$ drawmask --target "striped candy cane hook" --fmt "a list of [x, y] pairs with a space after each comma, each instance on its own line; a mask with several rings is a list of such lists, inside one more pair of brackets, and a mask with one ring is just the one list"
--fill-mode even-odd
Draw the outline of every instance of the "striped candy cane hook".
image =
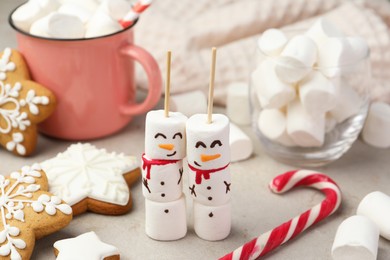
[[322, 202], [298, 216], [248, 242], [239, 248], [219, 259], [222, 260], [242, 260], [257, 259], [293, 238], [311, 226], [327, 217], [336, 211], [340, 205], [341, 201], [341, 192], [337, 185], [331, 178], [324, 174], [307, 170], [297, 170], [282, 174], [273, 179], [269, 186], [272, 192], [277, 193], [283, 193], [293, 188], [300, 187], [311, 187], [322, 191], [327, 196]]
[[121, 24], [122, 28], [127, 28], [133, 24], [139, 17], [141, 13], [151, 5], [152, 1], [153, 0], [139, 0], [133, 5], [131, 9], [119, 22]]

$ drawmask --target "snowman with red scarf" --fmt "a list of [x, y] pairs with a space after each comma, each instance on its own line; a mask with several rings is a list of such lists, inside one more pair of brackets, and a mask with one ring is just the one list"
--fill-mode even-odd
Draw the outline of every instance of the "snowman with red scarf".
[[187, 138], [187, 156], [189, 171], [189, 190], [193, 200], [193, 210], [194, 228], [197, 235], [203, 239], [211, 241], [221, 240], [225, 238], [229, 235], [231, 227], [231, 177], [229, 169], [230, 158], [229, 137], [229, 119], [225, 116], [221, 114], [212, 114], [212, 121], [208, 122], [208, 114], [196, 114], [188, 119], [186, 126]]
[[185, 125], [188, 118], [179, 112], [169, 112], [167, 117], [164, 110], [155, 110], [147, 113], [145, 127], [145, 153], [142, 157], [142, 189], [145, 200], [145, 230], [147, 235], [153, 239], [166, 241], [179, 239], [185, 236], [187, 231], [186, 218], [186, 210], [185, 197], [182, 191], [183, 159], [186, 155], [186, 138]]

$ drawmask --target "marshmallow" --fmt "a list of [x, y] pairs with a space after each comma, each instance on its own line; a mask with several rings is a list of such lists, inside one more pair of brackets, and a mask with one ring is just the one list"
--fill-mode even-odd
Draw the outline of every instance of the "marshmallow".
[[187, 117], [178, 112], [169, 112], [169, 117], [165, 117], [164, 110], [155, 110], [147, 113], [145, 125], [145, 155], [151, 159], [161, 159], [166, 160], [183, 159], [186, 155], [186, 135], [185, 128]]
[[284, 106], [294, 99], [296, 95], [296, 91], [294, 87], [280, 80], [277, 76], [275, 72], [275, 60], [265, 59], [260, 65], [251, 75], [252, 84], [254, 87], [260, 103], [263, 108], [279, 108]]
[[344, 36], [342, 32], [335, 27], [329, 21], [324, 18], [320, 18], [313, 24], [305, 34], [307, 36], [313, 40], [317, 45], [321, 45], [324, 41], [330, 37], [342, 37]]
[[[163, 165], [157, 165], [153, 164], [153, 160], [145, 156], [142, 160], [146, 160], [147, 163], [143, 162], [146, 167], [143, 167], [142, 172], [142, 178], [143, 182], [142, 191], [144, 197], [148, 200], [159, 202], [168, 202], [173, 201], [179, 199], [182, 195], [182, 182], [183, 167], [182, 160], [178, 160], [177, 162], [173, 162]], [[148, 163], [150, 163], [150, 167], [147, 168]]]
[[338, 95], [337, 102], [334, 108], [329, 111], [332, 117], [336, 119], [338, 123], [342, 122], [348, 118], [358, 113], [362, 104], [362, 100], [356, 91], [345, 82], [346, 81], [341, 81], [338, 89], [339, 91]]
[[[220, 114], [213, 114], [212, 124], [207, 123], [207, 114], [198, 114], [189, 118], [186, 125], [187, 137], [187, 160], [190, 168], [188, 172], [189, 181], [189, 185], [193, 199], [205, 205], [214, 206], [224, 205], [230, 201], [230, 189], [231, 177], [229, 169], [230, 158], [229, 139], [229, 131], [230, 127], [228, 118]], [[206, 172], [212, 172], [209, 174]]]
[[249, 125], [251, 121], [249, 103], [249, 88], [247, 83], [234, 82], [228, 86], [227, 101], [226, 108], [229, 119], [233, 122], [240, 125]]
[[91, 17], [92, 16], [92, 12], [85, 8], [81, 6], [74, 3], [65, 3], [67, 4], [63, 4], [58, 10], [59, 13], [77, 16], [85, 25]]
[[261, 35], [257, 43], [259, 48], [264, 54], [272, 56], [276, 56], [280, 54], [287, 42], [287, 38], [283, 32], [281, 30], [277, 29], [268, 29]]
[[229, 139], [231, 162], [234, 162], [244, 160], [250, 157], [253, 151], [253, 147], [252, 142], [248, 136], [237, 126], [232, 123], [230, 123], [230, 135]]
[[49, 23], [49, 20], [52, 14], [48, 15], [39, 19], [32, 23], [32, 24], [29, 31], [30, 33], [31, 34], [37, 36], [50, 38], [50, 36], [48, 32], [49, 31], [48, 27]]
[[347, 50], [350, 49], [350, 45], [348, 41], [344, 38], [325, 38], [319, 46], [317, 66], [318, 66], [320, 71], [326, 76], [330, 78], [336, 77], [340, 75], [342, 69], [341, 66], [348, 64], [348, 60], [354, 58], [348, 57]]
[[287, 122], [285, 114], [281, 111], [277, 109], [266, 109], [261, 111], [257, 124], [262, 134], [269, 139], [273, 141], [281, 144], [285, 146], [294, 146], [296, 145], [287, 133]]
[[371, 104], [364, 127], [362, 133], [363, 140], [368, 144], [380, 148], [390, 148], [390, 105], [385, 103], [379, 102], [375, 102]]
[[325, 119], [325, 133], [330, 133], [335, 128], [337, 124], [337, 120], [330, 115], [331, 114], [327, 113]]
[[49, 18], [48, 23], [48, 33], [51, 37], [59, 39], [70, 39], [83, 38], [85, 31], [83, 22], [76, 16], [60, 13], [52, 13]]
[[313, 66], [317, 59], [317, 47], [313, 40], [308, 37], [304, 35], [297, 35], [292, 38], [286, 45], [277, 61], [275, 68], [276, 75], [282, 80], [288, 83], [295, 83], [304, 78], [311, 70]]
[[179, 200], [171, 201], [173, 202], [161, 203], [152, 201], [145, 199], [145, 231], [147, 235], [153, 239], [158, 240], [166, 241], [175, 240], [179, 239], [185, 236], [187, 231], [186, 218], [186, 209], [185, 198], [183, 195]]
[[179, 111], [185, 115], [185, 116], [189, 117], [197, 113], [203, 113], [207, 111], [207, 102], [205, 94], [201, 91], [198, 90], [194, 91], [188, 92], [181, 94], [170, 95], [170, 109], [173, 111]]
[[389, 240], [390, 240], [390, 197], [387, 195], [379, 191], [375, 191], [370, 193], [363, 198], [358, 207], [357, 212], [358, 215], [365, 216], [369, 218], [370, 220], [374, 222], [379, 229], [381, 236]]
[[193, 207], [194, 213], [193, 211], [194, 223], [194, 229], [197, 235], [201, 238], [205, 240], [212, 241], [216, 241], [221, 240], [225, 238], [229, 235], [231, 228], [231, 207], [230, 203], [220, 206], [216, 207], [210, 206], [206, 206], [196, 202], [194, 202]]
[[[196, 114], [189, 118], [186, 124], [187, 142], [187, 159], [190, 164], [205, 170], [216, 169], [228, 165], [230, 161], [229, 140], [229, 120], [225, 115], [219, 114], [212, 114], [212, 123], [208, 124], [207, 121], [207, 114]], [[218, 158], [212, 159], [202, 155], [218, 155]]]
[[85, 36], [87, 38], [97, 37], [111, 34], [119, 31], [123, 29], [122, 28], [120, 24], [109, 16], [109, 15], [104, 12], [100, 11], [97, 11], [91, 18], [88, 23], [87, 26]]
[[338, 228], [332, 248], [332, 256], [334, 260], [345, 260], [349, 259], [360, 260], [367, 260], [371, 259], [373, 260], [377, 259], [378, 246], [379, 236], [379, 232], [378, 228], [371, 220], [366, 217], [362, 216], [352, 216], [342, 222]]
[[98, 3], [94, 0], [59, 0], [59, 1], [62, 5], [72, 3], [72, 4], [76, 4], [93, 13], [97, 10], [98, 6]]
[[361, 60], [369, 54], [369, 49], [367, 41], [363, 38], [359, 37], [346, 37], [349, 47], [347, 50], [345, 58], [348, 64]]
[[[39, 19], [45, 16], [54, 11], [59, 7], [59, 3], [55, 0], [31, 0], [21, 6], [17, 9], [15, 11], [12, 15], [12, 20], [17, 27], [27, 32], [29, 31], [32, 24]], [[38, 35], [41, 36], [43, 35]]]
[[131, 7], [129, 3], [127, 1], [123, 0], [103, 0], [98, 8], [102, 11], [106, 12], [112, 18], [116, 20], [119, 20], [124, 17], [129, 11]]
[[305, 109], [314, 115], [318, 114], [322, 114], [330, 110], [336, 106], [338, 99], [337, 95], [338, 93], [338, 80], [335, 79], [331, 80], [325, 77], [322, 73], [317, 71], [314, 71], [300, 83], [299, 92], [300, 100]]
[[325, 114], [321, 114], [313, 115], [307, 111], [299, 101], [295, 100], [288, 105], [287, 112], [287, 131], [289, 135], [294, 142], [296, 144], [303, 147], [318, 147], [322, 146], [324, 142], [325, 128]]

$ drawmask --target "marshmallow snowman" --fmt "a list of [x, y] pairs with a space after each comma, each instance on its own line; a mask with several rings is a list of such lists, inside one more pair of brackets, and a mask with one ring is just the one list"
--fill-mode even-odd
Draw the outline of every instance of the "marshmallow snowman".
[[[187, 138], [187, 156], [189, 171], [189, 187], [190, 193], [194, 201], [194, 228], [197, 235], [203, 239], [213, 241], [224, 239], [230, 233], [231, 223], [231, 211], [230, 207], [231, 199], [231, 177], [229, 168], [230, 160], [229, 135], [229, 120], [226, 116], [219, 114], [213, 114], [211, 123], [207, 123], [207, 114], [196, 114], [188, 119], [186, 126]], [[209, 227], [215, 227], [210, 229]]]
[[146, 117], [145, 138], [145, 153], [142, 157], [143, 164], [142, 171], [143, 194], [146, 200], [145, 205], [145, 210], [146, 222], [145, 226], [147, 235], [154, 239], [161, 240], [174, 240], [182, 238], [186, 233], [186, 212], [185, 201], [182, 189], [182, 181], [183, 169], [182, 160], [186, 155], [186, 151], [185, 147], [186, 139], [185, 125], [187, 120], [187, 117], [178, 112], [169, 112], [169, 116], [165, 117], [164, 110], [149, 111]]

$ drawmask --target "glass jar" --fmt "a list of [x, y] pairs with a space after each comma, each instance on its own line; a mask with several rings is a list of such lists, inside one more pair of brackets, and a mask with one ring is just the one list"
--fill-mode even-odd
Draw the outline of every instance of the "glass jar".
[[[363, 126], [367, 113], [369, 105], [369, 92], [371, 76], [370, 71], [369, 51], [368, 48], [359, 54], [341, 65], [333, 67], [321, 67], [315, 65], [309, 68], [301, 68], [311, 70], [308, 74], [313, 73], [320, 73], [323, 75], [332, 75], [332, 80], [337, 80], [337, 87], [336, 104], [332, 111], [327, 111], [322, 114], [316, 115], [312, 115], [314, 120], [321, 119], [318, 128], [324, 127], [323, 135], [323, 139], [320, 145], [314, 143], [313, 146], [305, 144], [305, 140], [303, 140], [303, 146], [295, 143], [289, 136], [289, 126], [294, 125], [299, 128], [299, 120], [293, 119], [292, 102], [299, 100], [302, 104], [302, 85], [305, 78], [292, 85], [295, 92], [295, 98], [283, 106], [277, 108], [280, 112], [281, 119], [273, 118], [272, 114], [267, 106], [267, 101], [261, 100], [262, 97], [256, 84], [260, 82], [262, 84], [267, 81], [263, 77], [269, 77], [269, 75], [254, 76], [255, 70], [251, 75], [249, 96], [252, 116], [252, 126], [265, 152], [275, 159], [283, 163], [303, 167], [317, 167], [322, 166], [340, 158], [345, 152], [349, 150], [353, 143], [357, 138]], [[258, 69], [261, 63], [268, 70], [270, 66], [277, 66], [281, 64], [280, 56], [271, 56], [264, 53], [258, 47], [256, 60]], [[287, 141], [276, 138], [277, 133], [282, 127], [284, 121]], [[269, 113], [269, 122], [265, 121], [259, 124], [261, 113]], [[298, 32], [289, 32], [289, 39]], [[272, 126], [277, 120], [278, 128], [272, 128]], [[344, 114], [344, 116], [336, 116], [336, 120], [332, 114]], [[353, 108], [353, 113], [345, 114], [348, 110]], [[309, 115], [313, 111], [306, 111]]]

